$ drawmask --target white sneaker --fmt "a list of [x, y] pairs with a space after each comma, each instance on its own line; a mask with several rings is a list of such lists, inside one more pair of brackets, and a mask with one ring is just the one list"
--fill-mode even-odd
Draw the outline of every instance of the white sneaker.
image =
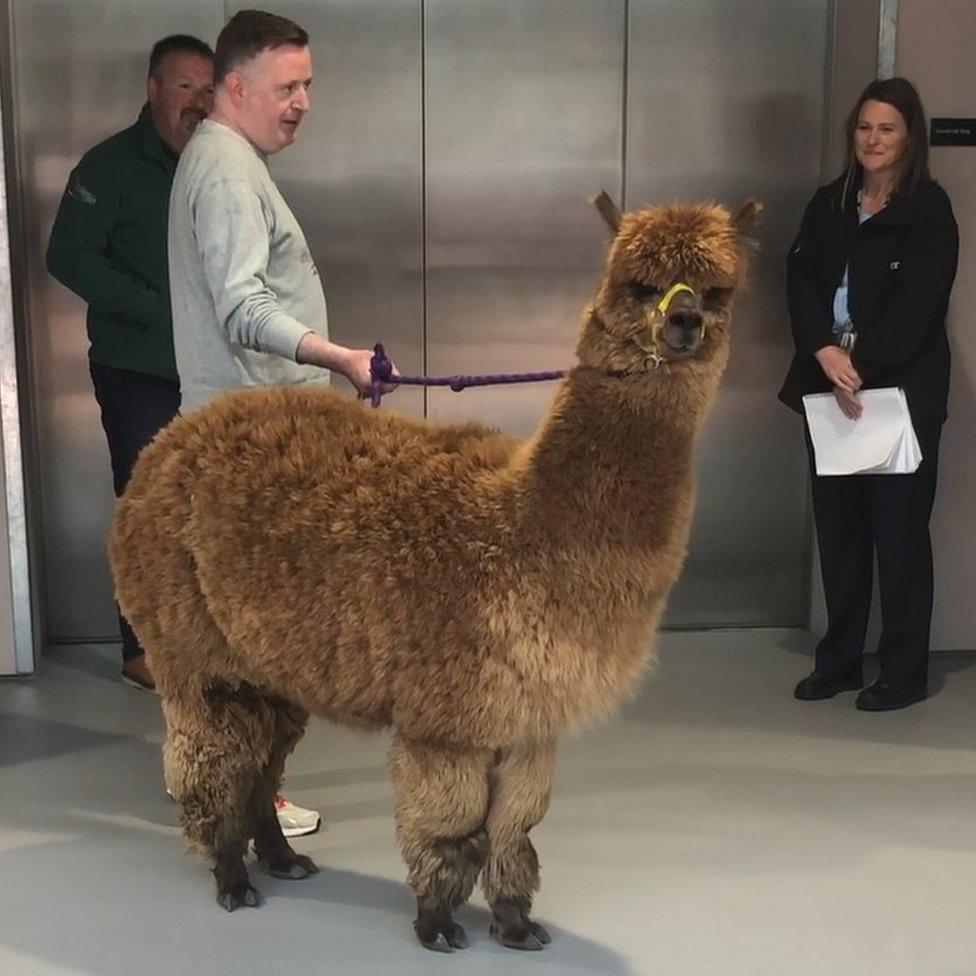
[[320, 828], [321, 818], [317, 811], [300, 807], [294, 804], [282, 795], [278, 795], [275, 799], [275, 806], [280, 826], [285, 837], [296, 837], [314, 833]]
[[[284, 797], [278, 794], [275, 799], [275, 806], [278, 819], [284, 835], [288, 837], [296, 837], [314, 833], [319, 829], [321, 822], [321, 816], [317, 811], [299, 807]], [[166, 794], [171, 801], [176, 802], [174, 794], [167, 787]]]

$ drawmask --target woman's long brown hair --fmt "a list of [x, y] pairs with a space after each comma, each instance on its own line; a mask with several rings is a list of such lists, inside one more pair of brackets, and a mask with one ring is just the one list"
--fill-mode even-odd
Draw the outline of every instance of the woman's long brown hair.
[[911, 82], [902, 77], [871, 81], [859, 97], [846, 122], [846, 157], [843, 188], [840, 202], [843, 209], [850, 207], [852, 192], [863, 182], [863, 169], [857, 160], [855, 149], [855, 134], [861, 110], [866, 101], [872, 100], [889, 104], [901, 114], [906, 124], [908, 139], [901, 162], [901, 176], [893, 193], [910, 195], [920, 182], [931, 180], [928, 164], [928, 137], [926, 116], [917, 90]]

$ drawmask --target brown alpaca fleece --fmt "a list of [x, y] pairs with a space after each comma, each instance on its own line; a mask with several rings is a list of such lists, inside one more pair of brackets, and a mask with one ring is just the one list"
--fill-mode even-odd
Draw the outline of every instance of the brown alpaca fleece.
[[[536, 949], [549, 938], [527, 917], [539, 870], [527, 832], [546, 812], [558, 736], [617, 709], [651, 662], [654, 632], [684, 557], [693, 504], [692, 446], [727, 360], [731, 297], [743, 279], [753, 205], [733, 217], [722, 207], [676, 205], [623, 215], [595, 303], [585, 311], [576, 366], [562, 383], [537, 433], [525, 442], [475, 425], [436, 426], [368, 408], [325, 389], [278, 388], [233, 392], [169, 425], [141, 455], [114, 522], [110, 552], [120, 606], [145, 647], [167, 719], [166, 772], [192, 845], [215, 858], [219, 897], [226, 908], [254, 901], [239, 855], [256, 823], [260, 852], [278, 871], [299, 876], [295, 855], [268, 823], [268, 804], [308, 712], [354, 726], [395, 728], [391, 765], [397, 800], [397, 829], [418, 903], [417, 933], [426, 946], [449, 949], [465, 941], [450, 912], [467, 898], [481, 871], [501, 942]], [[656, 366], [636, 340], [648, 333], [643, 311], [679, 280], [695, 291], [678, 296], [659, 342], [664, 361]], [[704, 337], [691, 353], [670, 344], [692, 315], [704, 322]]]

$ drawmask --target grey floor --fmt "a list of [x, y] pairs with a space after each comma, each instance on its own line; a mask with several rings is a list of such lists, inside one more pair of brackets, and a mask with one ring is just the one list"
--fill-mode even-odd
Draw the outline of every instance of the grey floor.
[[156, 698], [117, 684], [113, 647], [67, 647], [51, 651], [35, 679], [0, 681], [0, 972], [3, 976], [261, 974], [466, 973], [838, 976], [976, 974], [976, 656], [938, 655], [933, 666], [934, 697], [901, 713], [856, 713], [850, 693], [820, 704], [793, 701], [791, 685], [809, 669], [812, 640], [793, 631], [731, 631], [663, 635], [659, 672], [621, 717], [562, 746], [553, 807], [534, 835], [544, 870], [536, 912], [555, 937], [546, 952], [522, 956], [489, 940], [487, 911], [478, 896], [462, 915], [472, 947], [448, 958], [427, 953], [412, 942], [412, 909], [394, 842], [384, 736], [362, 737], [316, 722], [292, 759], [287, 784], [293, 799], [323, 809], [328, 829], [295, 845], [323, 864], [323, 873], [301, 883], [256, 876], [265, 906], [228, 915], [215, 904], [206, 868], [183, 854], [173, 808], [162, 792], [159, 749], [163, 730]]

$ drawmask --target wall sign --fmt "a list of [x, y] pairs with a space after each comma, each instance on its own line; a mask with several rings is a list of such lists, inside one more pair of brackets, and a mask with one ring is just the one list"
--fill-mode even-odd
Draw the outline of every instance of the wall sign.
[[976, 146], [976, 118], [932, 118], [931, 122], [930, 145], [937, 146]]

